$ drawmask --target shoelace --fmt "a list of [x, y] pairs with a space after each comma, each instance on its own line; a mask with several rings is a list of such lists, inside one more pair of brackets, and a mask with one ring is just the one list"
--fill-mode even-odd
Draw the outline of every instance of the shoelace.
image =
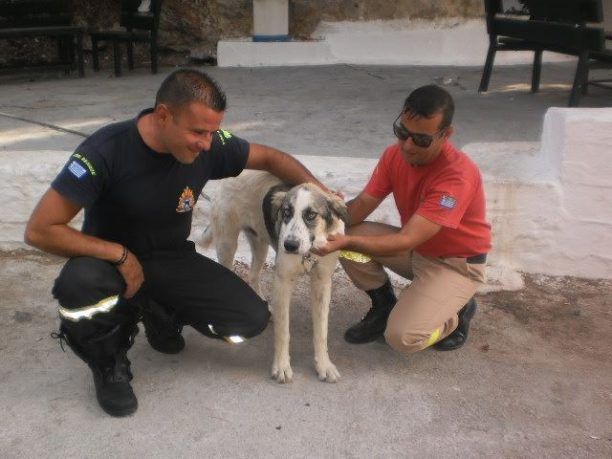
[[65, 334], [62, 330], [57, 331], [59, 332], [51, 332], [50, 335], [52, 339], [59, 340], [60, 346], [63, 352], [66, 352], [64, 347], [64, 343], [68, 344], [67, 338]]

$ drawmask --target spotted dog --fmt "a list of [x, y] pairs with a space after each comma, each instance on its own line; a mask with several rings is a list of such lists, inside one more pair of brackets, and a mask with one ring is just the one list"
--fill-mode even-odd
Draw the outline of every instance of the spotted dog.
[[329, 358], [327, 347], [328, 317], [331, 292], [331, 278], [337, 262], [338, 254], [334, 253], [322, 257], [312, 254], [310, 250], [326, 243], [328, 234], [344, 232], [348, 217], [345, 205], [341, 200], [324, 192], [312, 183], [290, 187], [269, 173], [249, 170], [234, 178], [223, 180], [216, 194], [212, 200], [210, 222], [202, 237], [201, 245], [207, 246], [214, 241], [219, 262], [228, 268], [232, 268], [240, 231], [244, 232], [251, 247], [252, 259], [248, 280], [249, 284], [261, 295], [260, 274], [270, 245], [276, 250], [276, 260], [271, 299], [271, 307], [274, 325], [274, 357], [271, 376], [280, 383], [290, 382], [292, 378], [289, 351], [289, 311], [291, 295], [297, 278], [303, 274], [309, 274], [311, 281], [311, 301], [314, 337], [313, 336], [315, 365], [320, 381], [335, 382], [340, 378], [340, 374]]

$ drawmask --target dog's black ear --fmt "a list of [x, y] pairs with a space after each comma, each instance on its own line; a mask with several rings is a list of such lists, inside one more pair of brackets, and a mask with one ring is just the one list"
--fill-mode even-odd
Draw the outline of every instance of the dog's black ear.
[[262, 209], [266, 228], [272, 241], [276, 244], [278, 238], [277, 223], [279, 220], [279, 216], [283, 201], [290, 187], [289, 185], [281, 184], [271, 188], [266, 194], [262, 203]]
[[327, 203], [328, 207], [333, 214], [334, 214], [344, 222], [346, 227], [348, 227], [350, 223], [350, 217], [349, 217], [346, 205], [340, 198], [332, 197], [327, 197]]

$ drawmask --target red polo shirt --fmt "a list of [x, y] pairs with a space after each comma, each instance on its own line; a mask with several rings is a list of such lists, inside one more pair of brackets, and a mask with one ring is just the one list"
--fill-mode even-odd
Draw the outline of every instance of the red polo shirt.
[[415, 251], [425, 256], [440, 257], [468, 257], [474, 255], [488, 253], [491, 247], [491, 226], [486, 220], [486, 205], [481, 174], [476, 164], [464, 153], [456, 149], [448, 140], [444, 145], [440, 154], [431, 163], [420, 166], [412, 166], [402, 156], [397, 144], [388, 147], [383, 154], [365, 189], [367, 194], [382, 199], [392, 192], [404, 226], [414, 213], [442, 226], [441, 230], [429, 240], [416, 247]]

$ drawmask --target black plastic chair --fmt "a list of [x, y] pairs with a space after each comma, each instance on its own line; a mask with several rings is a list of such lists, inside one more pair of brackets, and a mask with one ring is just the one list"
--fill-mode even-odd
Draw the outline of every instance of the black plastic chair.
[[151, 70], [153, 74], [157, 73], [158, 67], [158, 46], [157, 42], [159, 19], [162, 0], [151, 0], [149, 11], [137, 11], [141, 2], [137, 0], [121, 0], [121, 16], [120, 25], [124, 28], [120, 30], [91, 31], [93, 70], [99, 72], [99, 42], [111, 42], [113, 47], [114, 72], [115, 76], [121, 76], [121, 43], [126, 43], [127, 49], [128, 70], [133, 70], [134, 66], [133, 47], [135, 43], [148, 43], [150, 48]]
[[[589, 59], [584, 72], [582, 88], [582, 94], [587, 94], [588, 85], [599, 87], [612, 90], [612, 79], [608, 78], [604, 79], [589, 79], [589, 71], [592, 69], [608, 69], [612, 68], [612, 49], [606, 49], [599, 52], [593, 52], [589, 54]], [[606, 32], [605, 38], [607, 42], [612, 42], [612, 32]]]
[[[0, 0], [0, 40], [38, 39], [38, 37], [48, 37], [57, 41], [58, 58], [52, 62], [11, 64], [0, 66], [2, 70], [6, 68], [35, 67], [45, 68], [59, 66], [63, 67], [67, 75], [73, 68], [77, 69], [80, 77], [84, 77], [83, 40], [84, 28], [73, 24], [73, 11], [72, 2], [68, 0]], [[41, 45], [36, 45], [38, 49]]]
[[[525, 7], [520, 11], [505, 11], [502, 0], [484, 0], [489, 40], [489, 47], [478, 92], [487, 92], [496, 51], [508, 51], [529, 50], [534, 52], [531, 90], [536, 93], [539, 89], [542, 57], [543, 50], [578, 56], [578, 62], [568, 105], [572, 107], [578, 106], [581, 94], [586, 94], [588, 84], [607, 87], [607, 80], [588, 81], [589, 68], [609, 67], [612, 60], [612, 50], [607, 49], [605, 45], [606, 34], [602, 27], [596, 25], [603, 23], [603, 12], [601, 0], [526, 0], [521, 2]], [[516, 17], [517, 12], [522, 17]]]

